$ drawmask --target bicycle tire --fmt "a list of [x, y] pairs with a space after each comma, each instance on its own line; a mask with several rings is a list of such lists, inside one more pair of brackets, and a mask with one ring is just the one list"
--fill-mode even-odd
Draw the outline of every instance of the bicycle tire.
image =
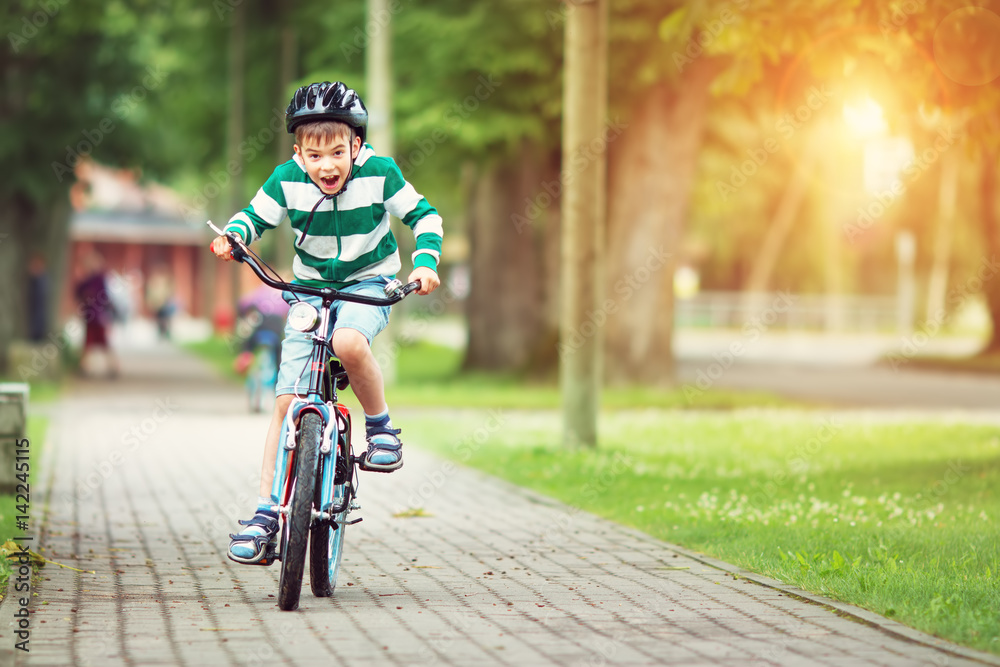
[[[333, 517], [338, 526], [334, 530], [329, 524], [319, 524], [312, 527], [310, 538], [310, 583], [313, 594], [317, 597], [328, 597], [332, 596], [336, 586], [343, 550], [347, 512], [346, 510]], [[340, 505], [346, 492], [347, 482], [334, 486], [334, 502]], [[319, 488], [317, 487], [317, 500], [319, 497]]]
[[322, 420], [318, 414], [309, 412], [302, 416], [295, 452], [295, 480], [290, 504], [291, 508], [285, 525], [286, 535], [282, 558], [279, 586], [278, 604], [280, 609], [287, 611], [296, 609], [299, 603], [306, 552], [312, 516], [314, 494], [316, 483], [317, 456], [322, 436]]

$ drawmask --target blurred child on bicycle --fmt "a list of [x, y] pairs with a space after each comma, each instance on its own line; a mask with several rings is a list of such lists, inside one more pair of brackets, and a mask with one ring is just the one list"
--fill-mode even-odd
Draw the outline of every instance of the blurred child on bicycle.
[[[277, 167], [247, 207], [231, 219], [224, 230], [238, 235], [249, 244], [288, 216], [295, 235], [293, 271], [297, 282], [380, 297], [386, 284], [401, 267], [396, 240], [390, 230], [390, 214], [400, 218], [415, 234], [414, 268], [407, 281], [421, 281], [417, 294], [427, 295], [441, 284], [436, 271], [442, 242], [442, 221], [436, 210], [406, 181], [392, 159], [378, 156], [365, 141], [368, 113], [358, 94], [342, 83], [322, 82], [298, 88], [286, 111], [286, 129], [296, 137], [292, 159]], [[344, 367], [365, 414], [368, 448], [359, 461], [361, 469], [389, 473], [403, 466], [399, 430], [391, 427], [381, 371], [370, 349], [372, 340], [388, 323], [389, 308], [336, 301], [336, 321], [332, 337], [333, 348]], [[274, 410], [265, 442], [258, 508], [241, 533], [232, 536], [229, 558], [240, 563], [259, 563], [279, 528], [270, 493], [282, 421], [295, 394], [306, 391], [311, 344], [306, 335], [286, 326]], [[223, 260], [232, 260], [229, 240], [223, 235], [213, 240], [212, 251]]]
[[265, 285], [261, 285], [252, 292], [238, 300], [238, 318], [237, 332], [243, 340], [240, 351], [234, 363], [235, 370], [243, 375], [251, 365], [255, 350], [260, 346], [271, 347], [276, 364], [280, 364], [280, 354], [281, 342], [284, 336], [285, 320], [290, 306], [276, 290]]

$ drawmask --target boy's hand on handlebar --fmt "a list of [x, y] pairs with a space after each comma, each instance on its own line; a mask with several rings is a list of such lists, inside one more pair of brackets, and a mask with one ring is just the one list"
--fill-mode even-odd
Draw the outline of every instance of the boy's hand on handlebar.
[[233, 261], [232, 248], [228, 238], [224, 235], [220, 235], [214, 239], [210, 247], [213, 253], [220, 258], [226, 261]]
[[416, 267], [409, 275], [407, 282], [420, 281], [420, 288], [415, 292], [420, 295], [426, 295], [434, 291], [440, 284], [440, 279], [437, 273], [432, 269], [425, 267]]

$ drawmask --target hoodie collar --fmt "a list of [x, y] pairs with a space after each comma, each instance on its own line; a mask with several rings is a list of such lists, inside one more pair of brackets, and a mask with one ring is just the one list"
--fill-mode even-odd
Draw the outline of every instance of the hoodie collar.
[[370, 145], [364, 142], [354, 163], [355, 168], [359, 168], [364, 165], [367, 160], [374, 155], [374, 151]]

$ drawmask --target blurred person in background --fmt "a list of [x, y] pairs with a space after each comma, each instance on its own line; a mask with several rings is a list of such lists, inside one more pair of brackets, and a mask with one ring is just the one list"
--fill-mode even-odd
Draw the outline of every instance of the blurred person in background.
[[85, 323], [85, 337], [80, 362], [81, 371], [85, 373], [89, 358], [94, 349], [100, 349], [104, 353], [109, 376], [113, 378], [117, 377], [120, 371], [119, 361], [110, 346], [108, 334], [108, 329], [115, 316], [115, 309], [110, 295], [103, 257], [95, 251], [85, 256], [83, 263], [85, 277], [75, 286], [75, 296]]
[[146, 290], [146, 303], [149, 310], [155, 317], [159, 338], [167, 341], [171, 336], [171, 320], [177, 309], [172, 280], [168, 270], [161, 265], [155, 268], [147, 283]]
[[280, 365], [280, 347], [284, 336], [285, 320], [289, 307], [288, 303], [283, 299], [280, 292], [265, 285], [261, 285], [251, 293], [241, 298], [238, 304], [238, 316], [240, 320], [237, 329], [243, 339], [241, 351], [235, 362], [235, 370], [240, 373], [245, 373], [253, 359], [253, 352], [259, 344], [273, 347], [276, 363]]
[[34, 252], [29, 260], [28, 269], [27, 296], [28, 312], [28, 339], [32, 342], [40, 342], [46, 339], [48, 323], [49, 283], [44, 256], [40, 253]]

